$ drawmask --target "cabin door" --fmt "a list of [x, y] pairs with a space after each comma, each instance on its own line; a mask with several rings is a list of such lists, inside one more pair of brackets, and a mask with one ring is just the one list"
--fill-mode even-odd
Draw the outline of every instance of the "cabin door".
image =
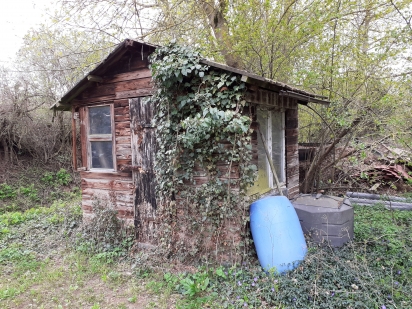
[[153, 104], [148, 96], [147, 97], [134, 98], [129, 100], [131, 133], [131, 142], [133, 174], [133, 179], [135, 187], [134, 205], [135, 209], [135, 216], [134, 220], [137, 239], [141, 242], [150, 243], [154, 240], [156, 211], [155, 179], [154, 174], [155, 139], [155, 129], [151, 123], [153, 116]]

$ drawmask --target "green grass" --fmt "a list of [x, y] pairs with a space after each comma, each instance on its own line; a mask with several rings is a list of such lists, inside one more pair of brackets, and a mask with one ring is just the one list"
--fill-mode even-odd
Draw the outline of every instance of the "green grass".
[[[1, 215], [0, 226], [7, 226], [8, 232], [0, 238], [0, 308], [129, 308], [134, 302], [138, 302], [142, 284], [142, 280], [131, 275], [130, 264], [120, 262], [118, 258], [114, 261], [110, 252], [102, 253], [91, 252], [87, 253], [76, 250], [78, 242], [73, 241], [74, 235], [78, 230], [73, 222], [80, 223], [79, 198], [73, 200], [56, 202], [49, 208], [38, 208], [20, 212], [5, 213]], [[140, 303], [146, 303], [144, 298]]]
[[244, 264], [229, 267], [201, 268], [194, 272], [190, 266], [180, 265], [181, 271], [176, 271], [173, 262], [153, 263], [142, 254], [126, 250], [130, 247], [130, 240], [120, 240], [109, 246], [97, 246], [79, 230], [81, 215], [79, 196], [73, 198], [55, 202], [49, 207], [37, 207], [24, 211], [13, 211], [0, 213], [0, 308], [182, 308], [335, 308], [412, 308], [412, 216], [412, 212], [392, 212], [380, 207], [365, 207], [355, 206], [355, 238], [353, 242], [339, 249], [309, 243], [308, 255], [298, 268], [282, 276], [262, 272], [256, 260]]

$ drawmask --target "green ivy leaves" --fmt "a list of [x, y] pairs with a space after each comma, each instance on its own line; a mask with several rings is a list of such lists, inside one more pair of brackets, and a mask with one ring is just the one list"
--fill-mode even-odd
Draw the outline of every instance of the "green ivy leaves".
[[[250, 164], [252, 150], [250, 136], [251, 117], [248, 113], [247, 104], [243, 98], [246, 88], [240, 77], [226, 71], [218, 71], [201, 62], [202, 58], [199, 52], [190, 48], [171, 43], [159, 49], [151, 56], [151, 68], [157, 91], [153, 97], [156, 107], [154, 120], [157, 130], [157, 151], [155, 169], [157, 180], [157, 191], [165, 206], [163, 217], [170, 218], [170, 222], [164, 223], [171, 226], [191, 228], [190, 235], [207, 223], [210, 232], [205, 237], [210, 238], [226, 218], [238, 216], [243, 210], [241, 201], [244, 195], [244, 190], [254, 182], [256, 167]], [[173, 196], [178, 196], [190, 210], [178, 218], [174, 216], [176, 204], [170, 202]], [[200, 252], [204, 242], [199, 240], [192, 252]], [[236, 168], [239, 172], [236, 177], [229, 177], [231, 170]], [[199, 175], [208, 182], [201, 185]], [[186, 247], [183, 254], [190, 254]], [[171, 235], [161, 239], [172, 239]], [[175, 247], [179, 244], [183, 247], [182, 243], [176, 242]]]

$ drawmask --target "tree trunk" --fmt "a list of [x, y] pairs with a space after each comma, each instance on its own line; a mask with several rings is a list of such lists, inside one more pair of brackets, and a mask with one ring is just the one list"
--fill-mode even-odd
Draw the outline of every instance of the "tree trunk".
[[8, 145], [6, 139], [2, 139], [2, 144], [4, 155], [4, 162], [6, 163], [10, 162], [9, 154], [9, 150]]
[[202, 2], [202, 6], [208, 18], [209, 24], [212, 29], [214, 35], [221, 49], [221, 52], [225, 60], [227, 65], [233, 67], [238, 68], [240, 64], [240, 60], [231, 53], [232, 45], [230, 41], [230, 37], [228, 24], [226, 19], [224, 13], [227, 7], [227, 0], [219, 0], [218, 4], [215, 4], [214, 1], [206, 1], [206, 0]]

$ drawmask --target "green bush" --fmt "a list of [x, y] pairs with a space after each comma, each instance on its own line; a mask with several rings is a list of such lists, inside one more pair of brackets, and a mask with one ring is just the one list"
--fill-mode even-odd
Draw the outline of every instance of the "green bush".
[[103, 253], [111, 253], [101, 255], [102, 258], [111, 257], [109, 259], [126, 255], [128, 249], [132, 246], [134, 239], [134, 229], [125, 226], [124, 222], [117, 217], [117, 212], [109, 201], [105, 199], [96, 199], [93, 203], [93, 208], [94, 216], [91, 221], [83, 225], [81, 232], [78, 236], [77, 243], [77, 250], [86, 253], [96, 254]]
[[11, 262], [16, 262], [29, 261], [34, 260], [34, 258], [33, 253], [29, 251], [25, 251], [19, 248], [11, 247], [12, 248], [7, 248], [0, 250], [0, 265], [3, 264]]
[[1, 183], [3, 184], [0, 184], [0, 200], [5, 199], [10, 199], [15, 198], [17, 193], [15, 189], [14, 189], [9, 185], [5, 183]]
[[72, 182], [72, 178], [70, 174], [65, 169], [61, 168], [60, 170], [54, 173], [55, 172], [46, 172], [41, 179], [43, 183], [53, 186], [53, 187], [66, 186]]
[[19, 193], [24, 196], [29, 198], [30, 200], [34, 201], [34, 202], [39, 200], [38, 194], [38, 190], [34, 188], [34, 184], [29, 185], [31, 186], [24, 187], [20, 187], [19, 189]]

